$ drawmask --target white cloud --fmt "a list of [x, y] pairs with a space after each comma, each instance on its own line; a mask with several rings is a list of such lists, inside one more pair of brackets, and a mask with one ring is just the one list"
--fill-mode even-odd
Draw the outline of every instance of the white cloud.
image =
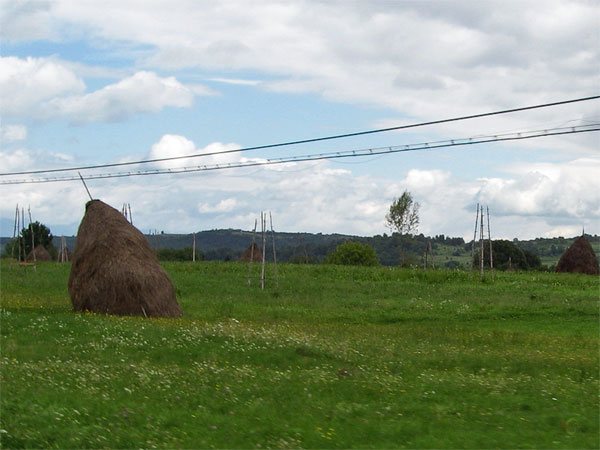
[[206, 81], [212, 81], [227, 84], [246, 86], [256, 86], [261, 84], [262, 82], [258, 80], [241, 79], [225, 78], [211, 78]]
[[[76, 29], [112, 43], [126, 42], [151, 49], [136, 63], [151, 67], [179, 69], [194, 67], [214, 69], [259, 71], [281, 79], [267, 84], [276, 90], [316, 93], [335, 100], [385, 106], [429, 118], [477, 108], [482, 109], [536, 103], [540, 100], [571, 97], [595, 91], [599, 50], [597, 28], [598, 7], [596, 3], [573, 0], [550, 0], [542, 3], [499, 1], [476, 5], [472, 2], [374, 2], [268, 1], [255, 2], [249, 9], [244, 1], [205, 4], [200, 9], [193, 3], [183, 3], [177, 8], [158, 2], [149, 7], [146, 3], [111, 1], [101, 3], [54, 1], [48, 14], [54, 25], [69, 23], [68, 30]], [[48, 17], [41, 19], [32, 12], [31, 18], [44, 24]]]
[[84, 94], [85, 84], [75, 73], [73, 64], [49, 58], [32, 58], [2, 57], [0, 61], [0, 95], [3, 99], [3, 114], [7, 117], [24, 117], [40, 119], [50, 119], [56, 117], [66, 117], [73, 123], [81, 124], [95, 121], [108, 122], [122, 121], [138, 113], [155, 113], [167, 107], [186, 108], [192, 106], [195, 96], [202, 95], [214, 95], [213, 91], [206, 87], [198, 84], [185, 85], [173, 77], [159, 77], [155, 72], [141, 71], [90, 93]]
[[15, 57], [9, 56], [0, 58], [0, 96], [2, 100], [3, 117], [39, 115], [37, 109], [42, 102], [65, 95], [81, 93], [85, 88], [84, 82], [70, 70], [63, 65], [51, 59], [43, 58], [30, 58], [22, 59]]
[[34, 161], [28, 150], [20, 148], [10, 152], [6, 151], [0, 152], [0, 165], [3, 171], [9, 172], [26, 169], [30, 167]]
[[0, 125], [0, 141], [5, 144], [25, 140], [27, 136], [27, 127], [22, 125]]
[[137, 113], [144, 113], [157, 112], [166, 107], [188, 107], [192, 105], [194, 94], [192, 90], [177, 81], [174, 77], [162, 78], [151, 72], [138, 72], [134, 75], [89, 94], [57, 98], [50, 101], [43, 105], [43, 114], [47, 117], [51, 117], [55, 114], [70, 117], [73, 122], [80, 123], [95, 121], [115, 122], [123, 120]]
[[[194, 166], [210, 166], [217, 164], [232, 163], [240, 160], [239, 153], [227, 153], [220, 155], [219, 153], [240, 149], [239, 145], [231, 143], [225, 144], [218, 142], [212, 143], [202, 149], [196, 149], [194, 142], [183, 136], [167, 134], [162, 136], [160, 140], [152, 146], [148, 159], [154, 159], [177, 158], [177, 159], [166, 161], [160, 161], [153, 164], [160, 168], [176, 168]], [[195, 157], [189, 158], [182, 158], [191, 155], [195, 155]]]
[[[62, 167], [67, 162], [72, 161], [72, 157], [63, 153], [53, 152], [48, 152], [41, 150], [34, 150], [26, 148], [17, 148], [0, 151], [0, 166], [3, 172], [25, 171], [46, 168]], [[24, 178], [22, 175], [18, 178]]]
[[212, 205], [207, 203], [202, 203], [198, 204], [198, 213], [221, 213], [232, 212], [235, 208], [239, 206], [238, 201], [234, 198], [227, 198], [222, 200], [221, 200], [216, 204]]
[[25, 1], [3, 0], [0, 3], [0, 28], [2, 31], [2, 38], [13, 41], [42, 39], [52, 37], [57, 38], [59, 33], [55, 33], [52, 29], [53, 18], [50, 13], [52, 4], [50, 0]]
[[488, 203], [499, 213], [503, 215], [531, 216], [600, 219], [600, 182], [598, 178], [600, 171], [600, 160], [588, 158], [576, 160], [561, 164], [555, 163], [533, 164], [513, 166], [511, 170], [519, 177], [506, 179], [484, 179], [484, 183], [478, 196], [481, 202]]

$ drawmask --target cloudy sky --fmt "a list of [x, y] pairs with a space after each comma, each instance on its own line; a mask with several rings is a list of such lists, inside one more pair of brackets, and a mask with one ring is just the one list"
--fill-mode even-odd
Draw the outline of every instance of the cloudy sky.
[[[1, 46], [0, 73], [1, 124], [0, 173], [80, 166], [212, 153], [208, 156], [136, 166], [83, 170], [85, 174], [254, 161], [297, 155], [354, 150], [600, 123], [600, 100], [596, 100], [506, 115], [300, 145], [214, 155], [215, 152], [383, 128], [598, 95], [600, 91], [600, 3], [596, 1], [561, 1], [243, 0], [233, 1], [71, 0], [1, 0], [0, 5]], [[600, 140], [597, 132], [366, 157], [165, 175], [88, 180], [91, 194], [118, 208], [129, 202], [135, 225], [145, 232], [152, 230], [181, 233], [219, 228], [251, 229], [261, 210], [272, 211], [275, 230], [372, 235], [386, 232], [385, 215], [393, 199], [407, 189], [421, 205], [419, 233], [472, 237], [477, 202], [490, 207], [492, 237], [528, 239], [536, 237], [573, 236], [585, 231], [600, 234]], [[55, 234], [75, 234], [88, 197], [80, 181], [0, 186], [1, 236], [12, 235], [15, 204], [30, 206], [33, 218], [47, 224]], [[31, 176], [0, 176], [0, 181]]]

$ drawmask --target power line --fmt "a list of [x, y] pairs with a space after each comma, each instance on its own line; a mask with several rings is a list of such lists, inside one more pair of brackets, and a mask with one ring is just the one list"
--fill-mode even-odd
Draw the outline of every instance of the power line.
[[125, 162], [52, 169], [12, 172], [0, 173], [0, 176], [23, 175], [27, 175], [43, 173], [51, 173], [103, 168], [126, 166], [193, 158], [244, 152], [325, 141], [366, 135], [446, 123], [525, 111], [568, 104], [599, 99], [600, 95], [598, 95], [548, 103], [470, 115], [425, 122], [371, 130], [336, 135], [271, 144], [222, 151], [163, 158], [149, 159]]
[[[130, 172], [121, 172], [93, 174], [86, 175], [87, 179], [97, 179], [118, 178], [149, 175], [174, 174], [241, 168], [320, 160], [359, 157], [397, 153], [401, 152], [418, 151], [504, 141], [522, 140], [543, 137], [600, 131], [600, 123], [594, 124], [510, 133], [492, 135], [486, 136], [456, 139], [428, 143], [410, 144], [396, 146], [304, 155], [262, 160], [251, 160], [231, 163], [162, 169], [153, 169]], [[53, 177], [10, 180], [0, 180], [0, 185], [15, 184], [26, 184], [56, 182], [79, 180], [78, 176], [66, 176], [62, 177]]]

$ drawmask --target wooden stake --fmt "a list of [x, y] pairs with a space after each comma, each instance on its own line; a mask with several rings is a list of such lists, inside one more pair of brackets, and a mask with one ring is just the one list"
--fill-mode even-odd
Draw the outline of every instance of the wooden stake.
[[192, 249], [193, 247], [193, 253], [192, 255], [193, 259], [192, 259], [194, 263], [196, 260], [196, 234], [194, 231], [193, 236], [193, 244]]
[[14, 225], [13, 238], [13, 243], [11, 251], [11, 258], [14, 259], [15, 243], [15, 239], [17, 238], [18, 220], [18, 205], [17, 203], [16, 210]]
[[255, 218], [255, 222], [252, 236], [251, 253], [249, 264], [248, 280], [247, 283], [249, 287], [251, 284], [251, 270], [253, 259], [254, 251], [255, 239], [255, 235], [257, 227], [257, 221]]
[[59, 262], [63, 263], [68, 261], [68, 256], [67, 251], [66, 240], [64, 236], [61, 236], [61, 243], [59, 255]]
[[276, 252], [275, 245], [275, 235], [273, 225], [272, 216], [271, 212], [269, 213], [270, 219], [270, 224], [272, 235], [273, 254], [274, 260], [274, 272], [275, 286], [278, 287], [277, 266]]
[[30, 208], [30, 204], [28, 207], [29, 223], [29, 227], [31, 235], [32, 245], [32, 250], [33, 258], [34, 262], [36, 262], [35, 243], [33, 230], [32, 226], [32, 222]]
[[479, 218], [479, 202], [477, 205], [477, 210], [475, 223], [474, 236], [472, 244], [471, 260], [470, 271], [470, 275], [472, 274], [473, 268], [474, 255], [475, 243], [477, 234], [477, 230]]
[[[24, 236], [21, 236], [22, 244], [23, 260], [23, 262], [26, 262], [26, 252]], [[21, 228], [24, 229], [25, 222], [24, 217], [24, 209], [22, 206], [21, 211]]]
[[18, 261], [21, 262], [22, 260], [22, 247], [21, 228], [20, 211], [21, 210], [17, 209], [17, 226], [18, 252]]
[[266, 214], [263, 212], [261, 212], [262, 232], [262, 256], [261, 279], [261, 289], [264, 289], [265, 281], [265, 265], [266, 237], [265, 233], [266, 227]]
[[484, 263], [484, 246], [483, 248], [484, 242], [483, 236], [484, 230], [483, 207], [484, 206], [481, 206], [480, 223], [480, 277], [483, 277]]
[[78, 173], [83, 184], [89, 197], [90, 197], [90, 200], [94, 200], [93, 199], [87, 186], [80, 172], [78, 172]]
[[490, 229], [490, 224], [489, 207], [486, 206], [487, 212], [488, 237], [489, 242], [490, 262], [490, 269], [492, 282], [494, 279], [494, 275], [493, 256], [493, 252], [491, 236]]

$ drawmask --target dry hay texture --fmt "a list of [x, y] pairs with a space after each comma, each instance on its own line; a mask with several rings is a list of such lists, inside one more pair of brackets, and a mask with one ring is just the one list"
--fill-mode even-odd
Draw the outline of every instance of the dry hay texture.
[[252, 243], [243, 253], [240, 257], [239, 261], [250, 262], [252, 258], [252, 262], [262, 262], [262, 250], [256, 243]]
[[139, 315], [151, 317], [177, 317], [182, 315], [182, 311], [175, 298], [175, 293], [172, 281], [159, 264], [144, 235], [126, 220], [124, 216], [115, 209], [99, 200], [92, 200], [86, 204], [86, 212], [80, 225], [73, 257], [68, 287], [74, 310], [120, 315]]
[[27, 261], [34, 261], [34, 254], [35, 256], [35, 260], [38, 261], [49, 261], [53, 260], [49, 252], [40, 244], [39, 243], [27, 256]]
[[556, 272], [580, 273], [596, 275], [600, 274], [598, 261], [591, 245], [587, 239], [583, 236], [581, 236], [569, 247], [561, 257], [556, 268]]

